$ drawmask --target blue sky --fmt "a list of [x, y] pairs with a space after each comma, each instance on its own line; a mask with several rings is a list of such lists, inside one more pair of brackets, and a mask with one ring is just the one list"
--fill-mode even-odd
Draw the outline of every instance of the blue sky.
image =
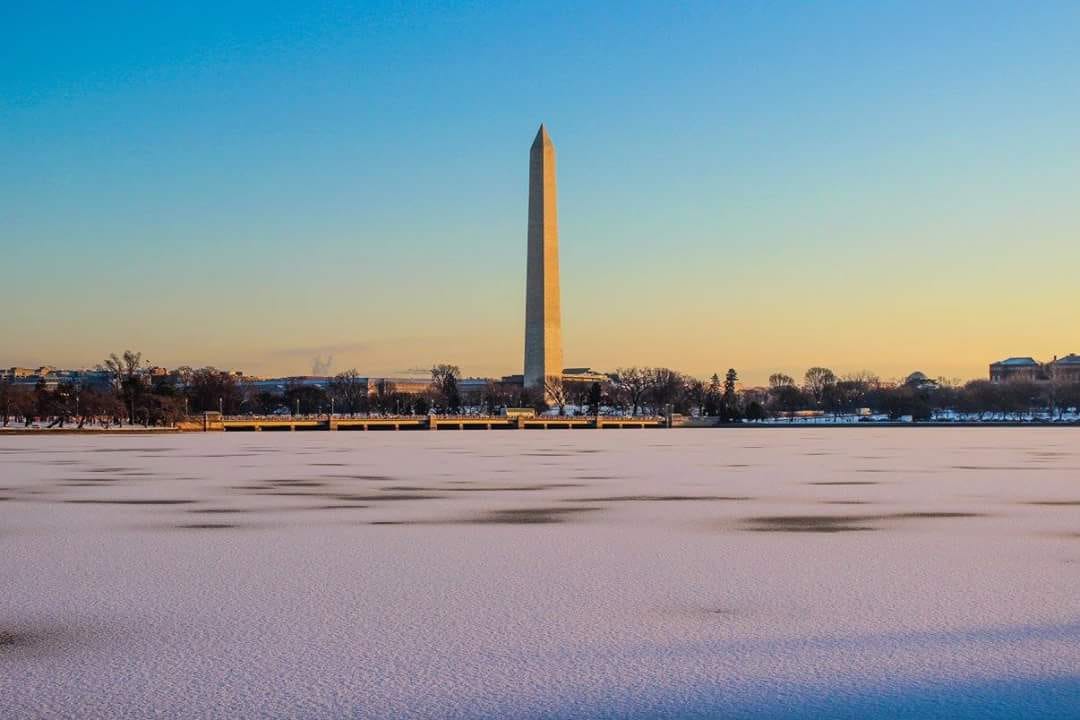
[[527, 152], [539, 121], [548, 124], [558, 151], [567, 365], [667, 364], [700, 375], [735, 365], [750, 380], [815, 364], [895, 375], [918, 367], [931, 374], [975, 376], [1000, 355], [1080, 352], [1075, 284], [1080, 178], [1080, 3], [954, 3], [405, 3], [352, 4], [9, 4], [0, 9], [0, 242], [8, 309], [0, 321], [0, 364], [93, 364], [109, 352], [133, 346], [161, 365], [217, 363], [256, 372], [307, 372], [313, 355], [333, 355], [335, 368], [387, 374], [448, 360], [477, 375], [521, 370]]

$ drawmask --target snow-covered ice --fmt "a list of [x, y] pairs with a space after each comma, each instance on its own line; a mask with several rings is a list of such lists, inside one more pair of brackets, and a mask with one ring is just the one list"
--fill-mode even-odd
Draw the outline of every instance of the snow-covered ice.
[[0, 437], [0, 718], [144, 718], [815, 717], [997, 718], [1080, 717], [1080, 431], [1068, 428], [789, 428], [785, 429], [231, 434], [107, 437]]

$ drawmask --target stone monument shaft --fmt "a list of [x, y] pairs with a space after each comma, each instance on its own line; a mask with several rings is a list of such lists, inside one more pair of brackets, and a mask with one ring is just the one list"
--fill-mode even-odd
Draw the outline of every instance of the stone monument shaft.
[[524, 372], [524, 383], [526, 388], [543, 388], [546, 376], [562, 376], [563, 356], [562, 352], [556, 185], [555, 149], [546, 128], [541, 125], [530, 150], [526, 307]]

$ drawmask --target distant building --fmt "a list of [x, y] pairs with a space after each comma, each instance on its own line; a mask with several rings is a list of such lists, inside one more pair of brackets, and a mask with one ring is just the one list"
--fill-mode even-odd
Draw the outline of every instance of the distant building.
[[1080, 382], [1080, 355], [1073, 353], [1063, 357], [1054, 359], [1046, 363], [1041, 363], [1030, 357], [1014, 357], [993, 363], [989, 366], [990, 380], [997, 383], [1018, 379], [1040, 382], [1048, 382], [1052, 380], [1065, 383]]
[[328, 386], [331, 378], [324, 376], [291, 376], [278, 378], [267, 378], [246, 382], [245, 385], [262, 392], [268, 392], [274, 394], [284, 393], [287, 388], [301, 386], [321, 388], [325, 390]]
[[101, 390], [109, 390], [113, 385], [113, 375], [109, 371], [103, 370], [77, 370], [75, 371], [63, 371], [66, 375], [65, 381], [79, 386], [83, 388], [91, 388]]
[[989, 367], [990, 382], [999, 383], [1019, 379], [1035, 381], [1046, 378], [1042, 365], [1031, 357], [1012, 357], [993, 363]]
[[[387, 384], [392, 387], [394, 391], [411, 394], [421, 394], [430, 390], [432, 382], [430, 378], [413, 378], [371, 377], [362, 379], [367, 385], [367, 391], [369, 395], [373, 395], [377, 393], [380, 384]], [[460, 382], [470, 382], [464, 380]]]
[[937, 390], [939, 387], [939, 382], [930, 378], [921, 371], [916, 371], [907, 376], [904, 382], [905, 386], [914, 388], [918, 390]]
[[611, 380], [608, 375], [594, 371], [590, 368], [567, 368], [563, 370], [562, 378], [563, 382], [586, 383], [605, 383]]
[[1050, 363], [1052, 371], [1052, 376], [1055, 381], [1070, 383], [1080, 383], [1080, 355], [1072, 353], [1064, 357], [1055, 360]]
[[[602, 384], [610, 381], [610, 376], [606, 374], [594, 371], [589, 368], [565, 368], [562, 373], [561, 378], [564, 383], [593, 383], [597, 382]], [[502, 376], [499, 382], [505, 386], [520, 387], [524, 385], [524, 375], [512, 375]]]
[[464, 396], [474, 395], [479, 394], [485, 391], [491, 381], [487, 378], [477, 378], [472, 377], [468, 378], [462, 378], [457, 381], [457, 387], [460, 393]]
[[[273, 394], [283, 394], [289, 387], [314, 387], [327, 391], [334, 379], [332, 376], [295, 376], [275, 378], [246, 379], [244, 383], [247, 387]], [[374, 395], [378, 392], [380, 385], [390, 387], [396, 392], [417, 394], [429, 391], [432, 381], [428, 378], [359, 377], [354, 380], [364, 388], [368, 395]]]
[[0, 381], [13, 385], [34, 386], [42, 385], [48, 389], [54, 389], [61, 381], [56, 369], [51, 366], [42, 366], [36, 369], [19, 367], [12, 367], [0, 372]]
[[68, 384], [84, 388], [108, 389], [112, 383], [112, 376], [108, 371], [90, 370], [58, 370], [48, 365], [37, 369], [22, 368], [14, 367], [0, 371], [0, 381], [16, 385], [32, 387], [40, 386], [52, 391], [61, 384]]

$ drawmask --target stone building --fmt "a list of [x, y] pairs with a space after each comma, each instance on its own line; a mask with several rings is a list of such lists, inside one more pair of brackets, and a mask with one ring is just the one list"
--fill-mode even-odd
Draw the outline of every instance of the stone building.
[[1014, 380], [1025, 380], [1037, 382], [1048, 382], [1052, 380], [1065, 383], [1080, 382], [1080, 355], [1073, 353], [1060, 358], [1056, 357], [1048, 363], [1041, 363], [1031, 357], [1013, 357], [990, 364], [989, 375], [991, 382], [999, 383]]
[[989, 367], [989, 374], [991, 382], [997, 383], [1020, 379], [1035, 381], [1046, 379], [1042, 364], [1031, 357], [1011, 357], [1006, 359], [992, 363]]
[[1058, 382], [1073, 383], [1080, 383], [1080, 355], [1072, 353], [1061, 358], [1058, 358], [1051, 362], [1052, 374], [1053, 379]]

